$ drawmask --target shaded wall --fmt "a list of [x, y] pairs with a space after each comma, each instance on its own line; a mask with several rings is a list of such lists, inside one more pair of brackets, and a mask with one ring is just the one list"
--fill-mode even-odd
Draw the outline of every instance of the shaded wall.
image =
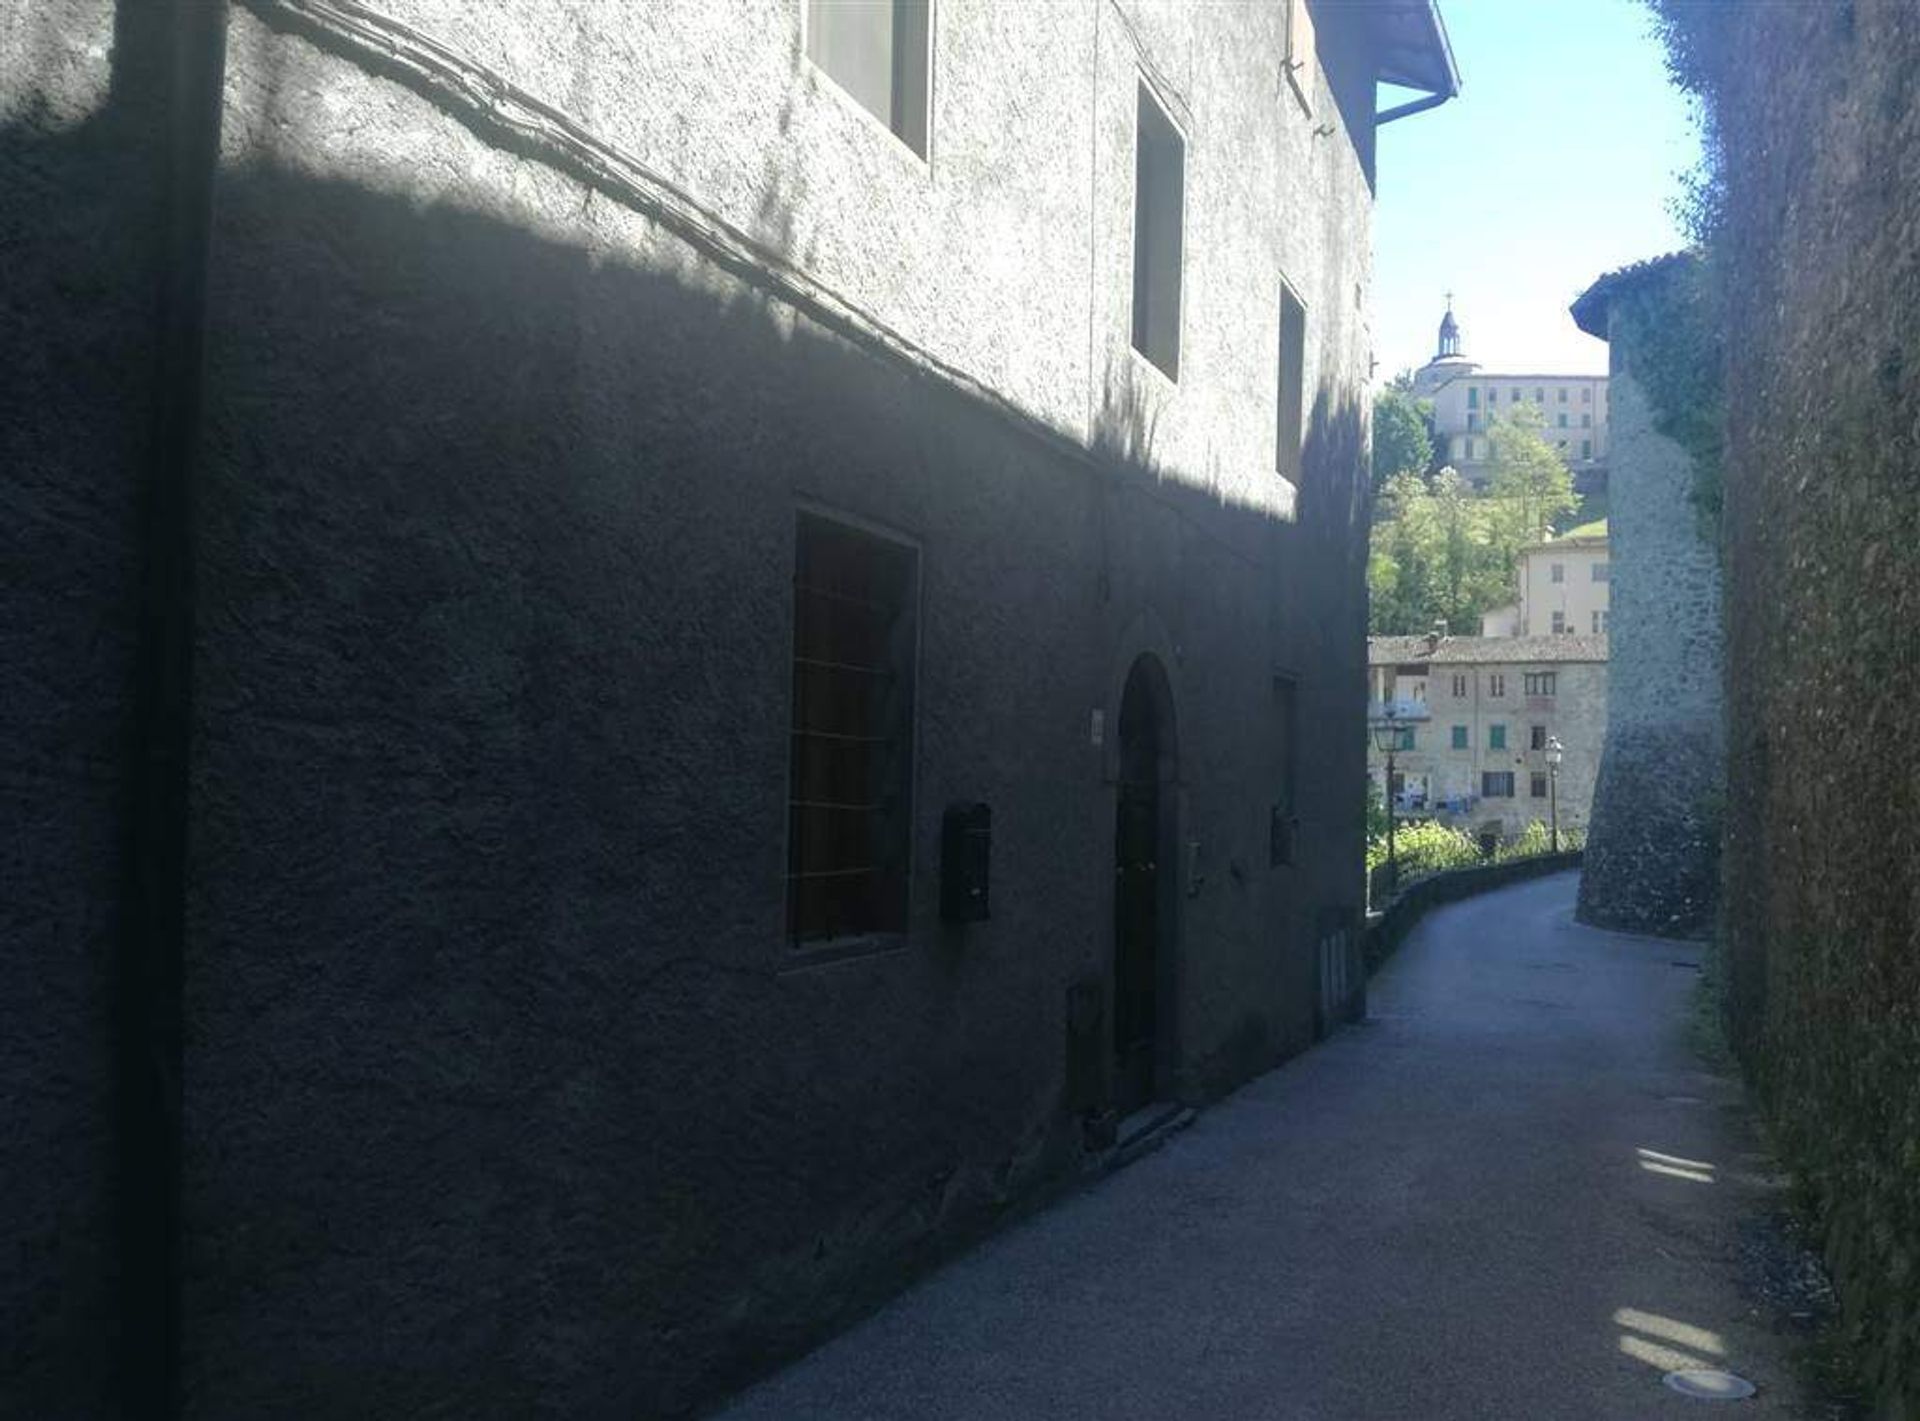
[[1850, 5], [1703, 7], [1677, 13], [1683, 74], [1707, 95], [1724, 150], [1725, 189], [1715, 246], [1728, 306], [1725, 511], [1729, 754], [1724, 917], [1734, 1043], [1769, 1101], [1781, 1143], [1817, 1201], [1822, 1237], [1847, 1316], [1887, 1415], [1920, 1415], [1920, 936], [1920, 764], [1904, 753], [1920, 698], [1920, 250], [1920, 108], [1914, 88], [1920, 51], [1920, 11], [1900, 0], [1862, 0]]
[[122, 1167], [114, 1025], [133, 750], [132, 706], [139, 617], [141, 493], [150, 459], [164, 115], [155, 28], [125, 17], [120, 25], [148, 42], [145, 61], [117, 41], [115, 7], [104, 0], [53, 0], [10, 15], [0, 29], [0, 339], [6, 350], [0, 392], [0, 567], [5, 569], [5, 614], [0, 621], [0, 934], [11, 968], [0, 1002], [0, 1117], [8, 1162], [0, 1171], [0, 1413], [81, 1417], [114, 1414], [121, 1341], [120, 1190], [142, 1187]]
[[[775, 1362], [1076, 1169], [1106, 1083], [1071, 1082], [1074, 992], [1111, 972], [1115, 729], [1127, 666], [1149, 650], [1168, 666], [1179, 732], [1176, 1059], [1166, 1093], [1201, 1101], [1308, 1045], [1317, 1026], [1317, 941], [1357, 916], [1363, 551], [1358, 320], [1332, 312], [1294, 522], [1180, 482], [1156, 464], [1151, 415], [1121, 389], [1096, 412], [1088, 449], [799, 311], [582, 181], [490, 143], [425, 95], [236, 11], [206, 313], [209, 334], [195, 524], [198, 594], [184, 1015], [183, 1354], [186, 1415], [678, 1414]], [[9, 1178], [32, 1265], [7, 1281], [27, 1348], [4, 1393], [11, 1409], [84, 1416], [114, 1363], [110, 967], [73, 935], [111, 903], [125, 692], [84, 655], [118, 669], [139, 470], [128, 453], [62, 476], [97, 493], [85, 550], [61, 544], [84, 520], [47, 520], [31, 553], [50, 611], [32, 688], [52, 688], [12, 745], [48, 831], [86, 836], [70, 856], [25, 864], [21, 933], [50, 996], [21, 1013], [47, 1054], [8, 1048], [7, 1086], [25, 1081], [47, 1174]], [[874, 521], [919, 541], [922, 582], [911, 927], [896, 950], [830, 964], [797, 964], [783, 936], [793, 510], [803, 503]], [[994, 919], [960, 931], [936, 920], [939, 809], [960, 798], [994, 805]], [[38, 437], [49, 450], [132, 449], [140, 386], [50, 368]], [[27, 314], [110, 369], [139, 350], [143, 248], [132, 248], [96, 331], [72, 282]], [[0, 149], [23, 174], [67, 164], [120, 202], [141, 191], [62, 134], [23, 124]], [[1298, 682], [1294, 862], [1269, 865], [1269, 830], [1283, 770], [1274, 673]], [[41, 262], [93, 271], [78, 234], [101, 215], [48, 183]], [[70, 798], [63, 738], [94, 725], [99, 799]], [[321, 125], [369, 128], [359, 162], [312, 162]], [[1331, 220], [1311, 240], [1333, 254], [1318, 283], [1344, 293], [1355, 257]], [[29, 509], [62, 508], [51, 479], [20, 494]]]
[[1674, 399], [1650, 350], [1681, 322], [1671, 285], [1698, 280], [1691, 266], [1670, 266], [1624, 286], [1611, 300], [1609, 328], [1614, 437], [1609, 531], [1611, 552], [1610, 659], [1605, 740], [1577, 908], [1580, 920], [1614, 930], [1685, 937], [1703, 934], [1712, 926], [1717, 898], [1723, 783], [1721, 574], [1714, 530], [1702, 520], [1693, 457], [1659, 429], [1658, 399]]

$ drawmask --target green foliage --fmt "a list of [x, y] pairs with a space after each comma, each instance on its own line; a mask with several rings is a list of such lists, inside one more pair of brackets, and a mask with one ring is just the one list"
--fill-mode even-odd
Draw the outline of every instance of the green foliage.
[[[1397, 825], [1395, 840], [1400, 879], [1403, 883], [1410, 878], [1446, 869], [1474, 865], [1485, 861], [1475, 840], [1465, 832], [1431, 820]], [[1367, 867], [1370, 874], [1389, 857], [1384, 832], [1378, 839], [1370, 839], [1367, 848]]]
[[[1535, 857], [1553, 852], [1551, 828], [1548, 824], [1537, 820], [1531, 822], [1518, 834], [1500, 844], [1494, 856], [1496, 862]], [[1585, 842], [1584, 829], [1564, 828], [1559, 833], [1559, 851], [1564, 853], [1583, 849]]]
[[[1401, 883], [1424, 874], [1488, 863], [1475, 836], [1467, 831], [1431, 819], [1398, 824], [1395, 839]], [[1491, 861], [1499, 862], [1542, 856], [1552, 852], [1550, 827], [1536, 820], [1514, 837], [1499, 844]], [[1369, 876], [1389, 859], [1383, 823], [1380, 834], [1369, 833], [1366, 858]], [[1560, 836], [1560, 852], [1570, 852], [1584, 848], [1584, 830], [1562, 829]], [[1370, 796], [1370, 802], [1378, 803], [1377, 792]]]
[[1625, 292], [1613, 302], [1613, 320], [1631, 355], [1631, 375], [1652, 406], [1654, 429], [1685, 449], [1691, 461], [1694, 481], [1690, 496], [1697, 512], [1701, 540], [1718, 549], [1723, 501], [1724, 426], [1724, 307], [1710, 253], [1673, 267], [1657, 285]]
[[1375, 398], [1373, 412], [1372, 485], [1377, 494], [1396, 476], [1406, 474], [1424, 474], [1434, 459], [1434, 447], [1431, 435], [1431, 404], [1415, 399], [1410, 390], [1396, 382], [1383, 389]]
[[1410, 471], [1392, 475], [1379, 495], [1369, 559], [1370, 629], [1374, 634], [1419, 634], [1442, 622], [1456, 635], [1476, 635], [1483, 612], [1514, 599], [1519, 551], [1544, 537], [1555, 523], [1572, 517], [1580, 506], [1568, 467], [1541, 433], [1541, 415], [1525, 405], [1511, 417], [1494, 420], [1490, 430], [1490, 480], [1486, 493], [1475, 493], [1455, 471], [1446, 468], [1425, 481]]
[[1535, 405], [1523, 404], [1492, 420], [1489, 433], [1488, 530], [1490, 547], [1511, 573], [1521, 549], [1546, 537], [1556, 522], [1574, 514], [1580, 508], [1569, 467], [1544, 435], [1544, 416]]

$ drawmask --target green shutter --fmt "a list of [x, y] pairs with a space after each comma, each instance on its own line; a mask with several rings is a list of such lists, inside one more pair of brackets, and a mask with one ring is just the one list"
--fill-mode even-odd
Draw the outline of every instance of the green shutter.
[[1504, 750], [1506, 746], [1506, 728], [1504, 724], [1495, 724], [1490, 727], [1489, 748], [1495, 750]]

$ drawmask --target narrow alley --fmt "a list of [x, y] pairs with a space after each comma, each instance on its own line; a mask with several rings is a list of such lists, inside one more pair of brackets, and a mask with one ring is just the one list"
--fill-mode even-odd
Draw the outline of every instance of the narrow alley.
[[1469, 900], [1431, 915], [1372, 985], [1370, 1020], [1212, 1107], [1165, 1149], [966, 1255], [852, 1330], [719, 1412], [728, 1421], [932, 1421], [936, 1418], [1640, 1418], [1691, 1414], [1699, 1404], [1662, 1386], [1668, 1370], [1726, 1367], [1759, 1387], [1746, 1415], [1803, 1416], [1790, 1360], [1743, 1276], [1741, 1237], [1772, 1207], [1774, 1183], [1732, 1082], [1702, 1069], [1686, 1035], [1698, 959], [1692, 946], [1589, 930], [1571, 921], [1577, 877], [1568, 873]]

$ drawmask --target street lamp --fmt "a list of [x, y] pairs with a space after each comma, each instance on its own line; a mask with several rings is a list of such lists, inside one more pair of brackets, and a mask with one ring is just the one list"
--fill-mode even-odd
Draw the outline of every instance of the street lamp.
[[1397, 888], [1397, 857], [1395, 841], [1395, 813], [1394, 796], [1395, 754], [1400, 744], [1400, 724], [1396, 706], [1389, 701], [1382, 716], [1373, 724], [1372, 731], [1376, 747], [1383, 752], [1386, 758], [1385, 801], [1387, 820], [1389, 884]]
[[1557, 737], [1549, 737], [1546, 743], [1545, 756], [1549, 771], [1550, 789], [1550, 816], [1551, 820], [1550, 841], [1551, 852], [1557, 854], [1559, 850], [1557, 815], [1557, 781], [1558, 771], [1564, 755], [1564, 747]]

